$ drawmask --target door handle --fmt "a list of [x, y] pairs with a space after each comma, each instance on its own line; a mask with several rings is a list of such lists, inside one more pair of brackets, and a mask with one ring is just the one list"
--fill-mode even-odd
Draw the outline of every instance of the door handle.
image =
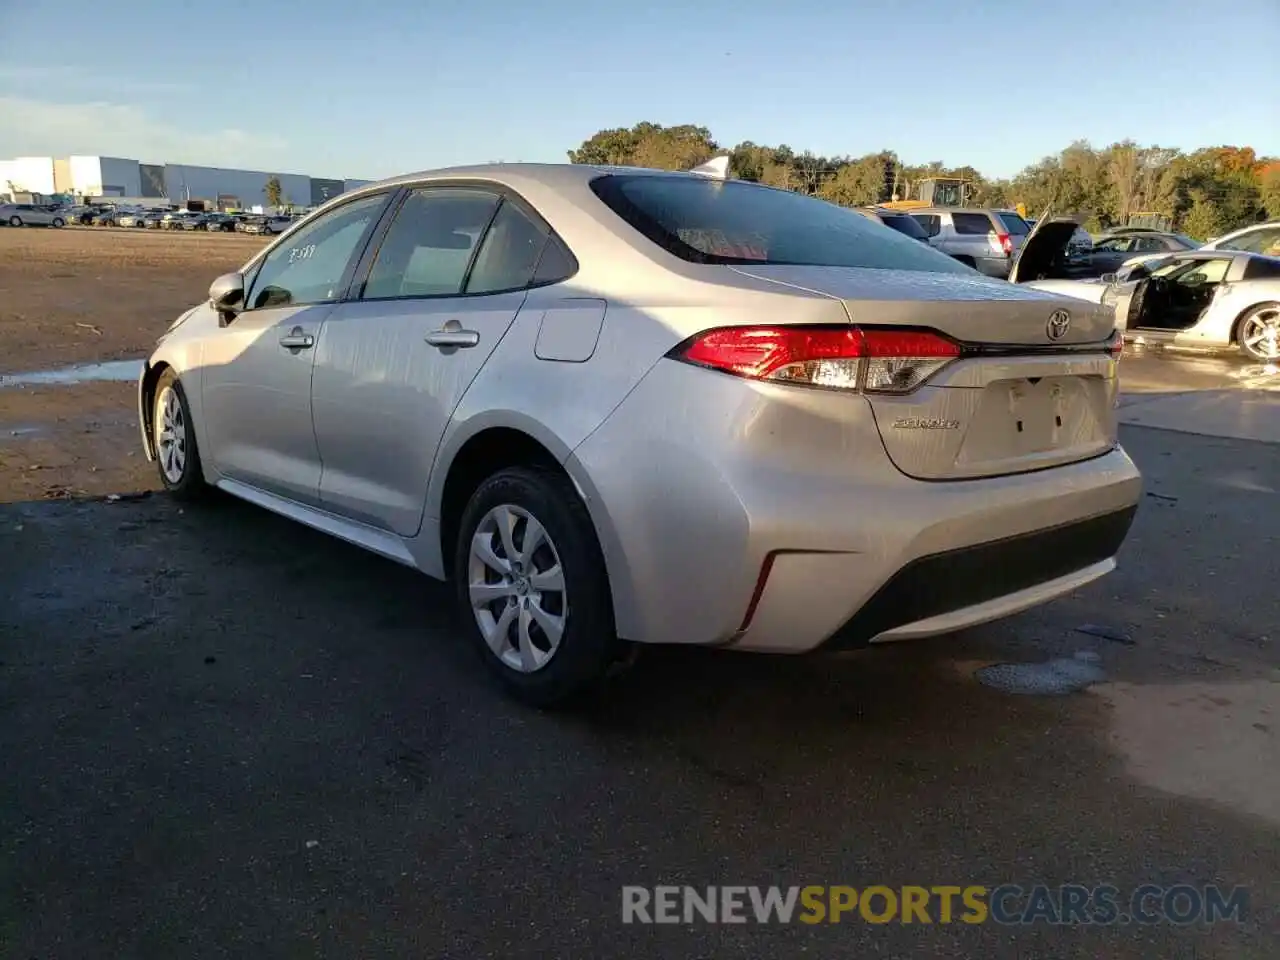
[[477, 331], [463, 329], [459, 326], [451, 328], [447, 323], [446, 328], [426, 334], [425, 341], [430, 345], [442, 348], [469, 348], [479, 345], [480, 336]]
[[295, 327], [289, 334], [282, 337], [279, 341], [280, 345], [289, 349], [308, 349], [314, 346], [315, 340], [314, 336], [303, 331], [301, 327]]

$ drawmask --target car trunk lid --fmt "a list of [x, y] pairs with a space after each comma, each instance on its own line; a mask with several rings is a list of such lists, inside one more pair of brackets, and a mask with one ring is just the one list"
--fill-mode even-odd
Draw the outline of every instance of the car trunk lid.
[[841, 299], [852, 322], [864, 327], [901, 326], [935, 329], [962, 344], [961, 354], [923, 385], [904, 395], [867, 393], [888, 456], [902, 473], [923, 480], [969, 479], [1018, 473], [1088, 459], [1115, 447], [1116, 362], [1109, 350], [1115, 323], [1110, 310], [1086, 302], [968, 274], [870, 270], [855, 268], [764, 265], [732, 267], [741, 273]]

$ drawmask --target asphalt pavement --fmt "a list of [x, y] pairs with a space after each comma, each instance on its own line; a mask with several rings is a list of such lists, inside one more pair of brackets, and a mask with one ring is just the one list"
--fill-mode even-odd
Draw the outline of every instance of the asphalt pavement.
[[[453, 624], [443, 587], [399, 567], [233, 500], [184, 509], [168, 499], [11, 504], [0, 509], [0, 958], [322, 957], [671, 958], [709, 957], [1264, 958], [1280, 957], [1280, 566], [1280, 444], [1126, 425], [1121, 439], [1146, 473], [1146, 494], [1116, 574], [1046, 608], [956, 636], [834, 657], [778, 658], [708, 651], [652, 650], [605, 700], [573, 715], [540, 714], [511, 704], [492, 685]], [[914, 923], [623, 925], [623, 885], [1004, 885], [1240, 885], [1250, 888], [1242, 920], [1215, 924], [1030, 925]], [[994, 662], [1034, 663], [1084, 654], [1107, 679], [1070, 696], [1017, 696], [978, 683], [975, 671]], [[1158, 358], [1139, 358], [1126, 375], [1176, 396], [1194, 375]]]

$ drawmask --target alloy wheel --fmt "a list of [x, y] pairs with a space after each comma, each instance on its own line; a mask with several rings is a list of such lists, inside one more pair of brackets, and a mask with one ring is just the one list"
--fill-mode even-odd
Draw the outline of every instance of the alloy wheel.
[[477, 527], [469, 551], [468, 578], [471, 607], [484, 640], [497, 658], [514, 671], [529, 674], [546, 666], [556, 654], [566, 627], [568, 600], [559, 553], [544, 526], [529, 511], [511, 504], [500, 504], [486, 513]]
[[187, 424], [180, 398], [172, 385], [165, 385], [157, 398], [157, 412], [155, 430], [157, 456], [164, 476], [172, 485], [182, 482], [185, 471], [187, 454]]
[[1245, 321], [1240, 333], [1240, 340], [1250, 354], [1261, 359], [1274, 360], [1280, 359], [1280, 307], [1272, 307], [1257, 311]]

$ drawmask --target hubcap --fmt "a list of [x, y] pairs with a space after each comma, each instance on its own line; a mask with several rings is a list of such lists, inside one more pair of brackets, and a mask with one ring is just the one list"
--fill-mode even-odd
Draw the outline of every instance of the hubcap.
[[475, 619], [489, 648], [508, 667], [524, 674], [544, 667], [555, 655], [564, 633], [568, 609], [567, 596], [559, 555], [547, 532], [535, 517], [521, 507], [505, 504], [493, 508], [482, 519], [471, 542], [468, 570], [469, 593]]
[[187, 427], [180, 399], [172, 386], [165, 386], [158, 396], [156, 406], [155, 431], [157, 455], [162, 472], [168, 481], [175, 484], [181, 482], [185, 471], [186, 455]]
[[1241, 338], [1248, 351], [1257, 356], [1271, 360], [1280, 358], [1280, 309], [1270, 309], [1256, 313], [1246, 322], [1241, 333]]

